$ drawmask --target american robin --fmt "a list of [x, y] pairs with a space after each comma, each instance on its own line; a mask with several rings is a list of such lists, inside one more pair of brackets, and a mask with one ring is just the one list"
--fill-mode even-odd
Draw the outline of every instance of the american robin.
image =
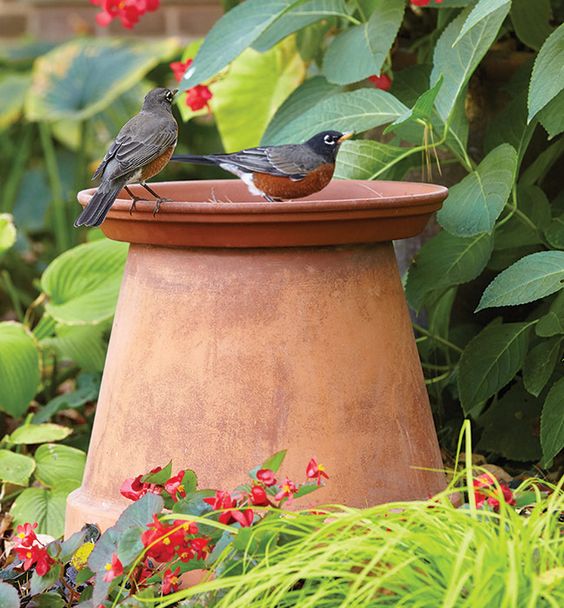
[[171, 104], [177, 91], [164, 88], [155, 88], [146, 95], [141, 111], [127, 122], [122, 128], [91, 179], [101, 178], [101, 183], [88, 204], [76, 220], [74, 226], [97, 226], [102, 223], [121, 189], [125, 188], [132, 200], [131, 211], [138, 200], [144, 200], [130, 191], [126, 184], [138, 183], [156, 198], [156, 205], [152, 215], [158, 212], [161, 203], [167, 200], [161, 197], [144, 182], [161, 171], [169, 161], [177, 142], [178, 126], [172, 114]]
[[341, 143], [352, 136], [353, 132], [323, 131], [302, 144], [293, 144], [252, 148], [229, 154], [223, 154], [199, 156], [193, 155], [177, 155], [172, 157], [173, 161], [187, 162], [197, 164], [216, 165], [240, 178], [247, 186], [251, 194], [258, 195], [271, 202], [278, 200], [302, 198], [319, 191], [326, 187], [331, 180], [334, 172], [337, 153]]

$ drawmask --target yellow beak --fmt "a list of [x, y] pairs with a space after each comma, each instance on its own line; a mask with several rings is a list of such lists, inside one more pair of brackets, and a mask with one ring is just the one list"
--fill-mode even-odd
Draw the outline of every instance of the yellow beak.
[[347, 140], [353, 137], [354, 133], [353, 131], [349, 132], [345, 132], [338, 140], [338, 143], [341, 144], [342, 142]]

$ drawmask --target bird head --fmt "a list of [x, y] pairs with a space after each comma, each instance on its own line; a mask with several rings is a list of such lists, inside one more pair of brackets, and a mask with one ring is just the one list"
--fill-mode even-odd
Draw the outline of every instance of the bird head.
[[318, 133], [307, 141], [305, 144], [318, 154], [328, 160], [334, 161], [338, 150], [341, 143], [353, 136], [353, 132], [347, 132], [343, 133], [338, 131], [329, 130]]
[[161, 107], [170, 109], [175, 95], [178, 90], [158, 87], [149, 91], [145, 97], [143, 105], [143, 109], [155, 109]]

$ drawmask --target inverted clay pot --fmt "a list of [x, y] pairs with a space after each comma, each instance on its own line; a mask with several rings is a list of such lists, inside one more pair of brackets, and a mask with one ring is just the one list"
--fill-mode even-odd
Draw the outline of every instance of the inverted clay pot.
[[[198, 474], [201, 487], [231, 489], [246, 479], [244, 473], [280, 449], [289, 448], [283, 469], [291, 479], [304, 480], [307, 461], [314, 455], [324, 464], [331, 478], [323, 489], [299, 501], [300, 505], [331, 503], [365, 506], [392, 500], [424, 498], [444, 488], [444, 475], [431, 471], [442, 466], [426, 390], [391, 241], [417, 235], [448, 194], [445, 188], [428, 184], [361, 181], [335, 181], [323, 191], [302, 201], [266, 203], [249, 195], [240, 180], [154, 183], [156, 192], [177, 202], [164, 203], [158, 216], [152, 217], [153, 203], [137, 203], [137, 211], [130, 215], [128, 196], [117, 200], [102, 227], [107, 237], [131, 243], [115, 316], [83, 484], [68, 497], [66, 527], [67, 535], [89, 522], [108, 527], [129, 503], [118, 494], [122, 480], [173, 460], [174, 471], [192, 467]], [[85, 206], [94, 190], [80, 192], [78, 199]]]

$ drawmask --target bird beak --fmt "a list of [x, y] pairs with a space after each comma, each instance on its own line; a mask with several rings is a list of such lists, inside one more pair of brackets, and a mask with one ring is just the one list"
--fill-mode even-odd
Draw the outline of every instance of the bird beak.
[[171, 91], [173, 95], [174, 96], [178, 93], [178, 89], [174, 89]]
[[352, 130], [351, 132], [347, 132], [345, 133], [337, 140], [340, 145], [342, 142], [347, 140], [353, 137], [354, 133]]

